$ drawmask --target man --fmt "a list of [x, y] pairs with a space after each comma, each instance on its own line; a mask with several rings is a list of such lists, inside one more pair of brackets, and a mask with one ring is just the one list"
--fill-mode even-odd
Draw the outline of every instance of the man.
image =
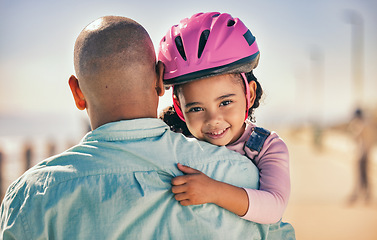
[[49, 158], [28, 171], [9, 187], [1, 207], [1, 238], [6, 239], [238, 239], [246, 237], [250, 239], [264, 239], [268, 233], [268, 226], [248, 222], [229, 212], [212, 204], [184, 207], [175, 200], [171, 188], [171, 178], [183, 174], [175, 167], [178, 162], [199, 170], [211, 177], [234, 185], [252, 188], [258, 187], [258, 173], [256, 167], [249, 160], [234, 152], [194, 140], [188, 140], [182, 135], [171, 132], [165, 124], [157, 118], [157, 109], [159, 97], [165, 93], [162, 81], [163, 67], [161, 63], [156, 64], [155, 53], [150, 37], [143, 27], [131, 19], [121, 17], [108, 16], [99, 19], [90, 24], [80, 33], [75, 44], [74, 57], [76, 76], [70, 76], [69, 83], [77, 108], [81, 110], [87, 109], [93, 131], [87, 134], [78, 145], [59, 155]]

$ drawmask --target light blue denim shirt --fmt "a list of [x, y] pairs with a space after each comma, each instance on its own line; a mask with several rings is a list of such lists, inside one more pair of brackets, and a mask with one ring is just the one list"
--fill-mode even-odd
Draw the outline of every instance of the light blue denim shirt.
[[173, 133], [160, 119], [137, 119], [106, 124], [87, 134], [80, 144], [58, 155], [45, 160], [28, 171], [9, 187], [1, 207], [1, 232], [0, 239], [116, 239], [266, 239], [270, 232], [278, 233], [280, 240], [281, 234], [290, 234], [290, 230], [286, 232], [286, 225], [280, 224], [274, 226], [274, 231], [269, 230], [271, 226], [257, 224], [244, 220], [232, 213], [212, 204], [207, 204], [196, 206], [182, 206], [175, 200], [171, 190], [171, 178], [183, 174], [175, 167], [178, 162], [200, 170], [212, 178], [238, 186], [253, 188], [258, 188], [258, 170], [248, 159], [223, 147], [217, 147], [206, 143], [188, 139], [179, 134]]

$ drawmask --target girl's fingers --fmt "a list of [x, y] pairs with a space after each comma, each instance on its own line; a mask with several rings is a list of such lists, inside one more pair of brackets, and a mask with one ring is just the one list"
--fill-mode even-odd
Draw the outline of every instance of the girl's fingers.
[[179, 186], [173, 186], [172, 188], [172, 192], [175, 194], [181, 194], [185, 192], [186, 191], [186, 187], [181, 185], [177, 185]]
[[194, 174], [201, 173], [200, 171], [187, 166], [183, 165], [179, 163], [177, 165], [178, 169], [184, 173], [189, 174]]
[[185, 184], [187, 181], [185, 176], [180, 176], [173, 178], [171, 181], [172, 185], [176, 186]]
[[185, 206], [194, 205], [189, 198], [188, 200], [185, 194], [177, 194], [176, 196], [175, 194], [175, 199], [183, 206]]
[[180, 204], [183, 206], [185, 206], [194, 205], [190, 202], [192, 201], [186, 200], [182, 200], [181, 202], [180, 200]]
[[186, 174], [187, 175], [178, 176], [172, 179], [171, 183], [173, 184], [171, 185], [181, 185], [186, 184], [189, 178], [188, 174], [201, 174], [201, 172], [197, 170], [187, 166], [183, 165], [179, 163], [178, 162], [177, 166], [179, 170]]
[[174, 198], [178, 201], [182, 201], [187, 200], [187, 197], [185, 193], [181, 193], [179, 194], [175, 194]]

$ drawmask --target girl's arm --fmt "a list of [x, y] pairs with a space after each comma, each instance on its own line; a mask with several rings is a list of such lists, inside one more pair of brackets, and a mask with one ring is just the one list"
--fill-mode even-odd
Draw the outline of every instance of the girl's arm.
[[[246, 214], [242, 218], [259, 223], [275, 223], [281, 219], [288, 203], [290, 192], [289, 156], [287, 147], [283, 140], [279, 138], [276, 133], [271, 133], [271, 135], [267, 138], [261, 151], [254, 161], [260, 172], [260, 185], [259, 190], [251, 189], [245, 189], [247, 192], [250, 200], [249, 204], [249, 208]], [[256, 156], [249, 149], [245, 149], [246, 155], [251, 157]]]
[[206, 203], [213, 203], [238, 215], [241, 216], [245, 215], [248, 209], [249, 202], [247, 193], [244, 189], [222, 182], [217, 181], [207, 176], [203, 173], [197, 170], [178, 163], [178, 169], [187, 175], [185, 175], [176, 177], [172, 179], [172, 191], [175, 195], [175, 199], [180, 202], [180, 204], [184, 206], [193, 205], [198, 205]]
[[[199, 171], [183, 165], [178, 164], [178, 168], [187, 175], [175, 177], [172, 181], [173, 186], [172, 190], [175, 195], [175, 199], [185, 206], [190, 205], [197, 205], [207, 203], [213, 203], [230, 211], [240, 216], [244, 219], [255, 222], [265, 224], [276, 223], [281, 219], [287, 205], [290, 193], [289, 158], [288, 150], [285, 144], [274, 132], [266, 141], [262, 150], [256, 160], [256, 164], [260, 172], [260, 189], [245, 189], [236, 187], [210, 178]], [[255, 153], [246, 151], [246, 155], [255, 156]]]

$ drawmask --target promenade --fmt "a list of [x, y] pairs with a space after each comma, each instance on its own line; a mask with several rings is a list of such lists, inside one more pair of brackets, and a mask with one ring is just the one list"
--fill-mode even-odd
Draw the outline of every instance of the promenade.
[[351, 138], [344, 134], [334, 131], [326, 131], [323, 135], [322, 147], [318, 148], [314, 146], [311, 133], [307, 128], [295, 131], [278, 131], [288, 145], [290, 151], [292, 191], [288, 207], [283, 217], [283, 221], [289, 222], [295, 227], [297, 240], [377, 240], [377, 179], [376, 175], [377, 171], [377, 151], [373, 151], [370, 167], [370, 178], [372, 185], [372, 199], [368, 205], [363, 200], [350, 205], [347, 200], [354, 187], [356, 164], [355, 148]]

